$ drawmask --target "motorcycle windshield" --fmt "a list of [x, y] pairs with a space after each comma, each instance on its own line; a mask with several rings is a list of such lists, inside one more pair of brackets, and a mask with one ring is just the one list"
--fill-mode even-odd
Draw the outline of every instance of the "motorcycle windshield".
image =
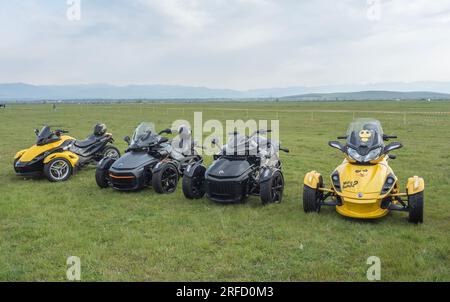
[[378, 158], [381, 154], [384, 146], [383, 139], [383, 131], [379, 121], [372, 119], [358, 119], [351, 123], [347, 131], [347, 152], [349, 156], [358, 162], [363, 162], [361, 163], [369, 162]]
[[252, 155], [254, 154], [252, 152], [256, 153], [254, 155], [256, 155], [257, 146], [254, 140], [249, 140], [246, 136], [239, 134], [233, 134], [229, 136], [225, 149], [226, 155]]
[[139, 125], [136, 129], [134, 133], [131, 141], [131, 145], [143, 145], [144, 143], [147, 145], [157, 142], [158, 137], [156, 133], [155, 128], [153, 123], [145, 122]]
[[44, 126], [39, 132], [37, 136], [37, 145], [44, 145], [51, 139], [55, 139], [54, 135], [49, 126]]

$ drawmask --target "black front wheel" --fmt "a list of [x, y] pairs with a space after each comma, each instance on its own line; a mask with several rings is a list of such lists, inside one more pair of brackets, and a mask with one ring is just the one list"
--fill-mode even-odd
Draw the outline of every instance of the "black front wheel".
[[183, 176], [182, 185], [182, 189], [184, 194], [186, 198], [191, 199], [199, 199], [203, 197], [205, 193], [205, 172], [206, 170], [204, 166], [201, 165], [194, 168], [196, 170], [192, 174], [192, 176], [186, 176], [188, 175]]
[[416, 224], [423, 223], [424, 193], [423, 191], [416, 194], [408, 196], [409, 219], [409, 222], [412, 223]]
[[323, 193], [318, 189], [322, 187], [323, 187], [323, 180], [321, 176], [320, 179], [318, 186], [314, 189], [306, 185], [304, 185], [303, 194], [303, 208], [305, 213], [316, 212], [320, 212], [321, 204], [321, 197]]
[[158, 171], [153, 174], [152, 179], [152, 186], [156, 192], [162, 194], [166, 194], [171, 193], [175, 191], [178, 183], [179, 175], [177, 168], [172, 164], [164, 164], [164, 166]]
[[283, 176], [280, 171], [275, 171], [272, 176], [271, 179], [260, 184], [260, 194], [261, 202], [265, 205], [271, 203], [281, 203], [284, 189], [284, 180]]
[[112, 158], [104, 158], [99, 164], [96, 169], [95, 177], [97, 185], [101, 188], [105, 188], [109, 187], [109, 169], [114, 162], [115, 160]]

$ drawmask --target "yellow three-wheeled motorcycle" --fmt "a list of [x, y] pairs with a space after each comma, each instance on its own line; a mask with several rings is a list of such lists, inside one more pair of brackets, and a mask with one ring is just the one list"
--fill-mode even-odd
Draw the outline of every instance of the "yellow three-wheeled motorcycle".
[[331, 176], [331, 188], [325, 188], [321, 174], [315, 171], [307, 173], [304, 179], [303, 204], [304, 212], [319, 212], [322, 205], [335, 206], [338, 213], [345, 216], [354, 218], [371, 219], [383, 217], [393, 210], [409, 212], [409, 223], [423, 223], [424, 191], [424, 180], [417, 176], [409, 178], [406, 185], [406, 192], [401, 192], [398, 179], [388, 164], [388, 159], [396, 159], [390, 152], [403, 146], [396, 141], [385, 146], [384, 142], [397, 137], [384, 135], [379, 121], [368, 119], [360, 119], [351, 123], [346, 136], [337, 139], [346, 139], [346, 144], [344, 145], [337, 141], [330, 141], [329, 145], [342, 151], [347, 156], [342, 164], [335, 169]]
[[49, 126], [44, 126], [40, 131], [36, 129], [37, 143], [31, 147], [17, 152], [14, 158], [14, 169], [17, 175], [27, 177], [32, 177], [44, 174], [51, 182], [65, 181], [72, 175], [74, 171], [91, 163], [96, 163], [104, 157], [111, 157], [117, 159], [121, 156], [118, 149], [111, 145], [114, 141], [112, 134], [106, 132], [106, 126], [103, 124], [97, 124], [94, 128], [94, 133], [84, 140], [77, 140], [65, 134], [69, 131], [59, 129], [52, 132]]

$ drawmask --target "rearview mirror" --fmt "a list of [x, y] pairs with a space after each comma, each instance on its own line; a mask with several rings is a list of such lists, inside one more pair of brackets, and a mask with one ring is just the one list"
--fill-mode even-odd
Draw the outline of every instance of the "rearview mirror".
[[391, 151], [402, 148], [404, 146], [400, 143], [398, 142], [394, 142], [389, 144], [384, 147], [383, 153], [386, 154]]
[[38, 129], [34, 129], [34, 132], [37, 137], [39, 133], [39, 130]]
[[327, 144], [332, 147], [337, 149], [343, 152], [345, 152], [345, 148], [340, 142], [336, 141], [331, 141]]
[[124, 139], [125, 142], [129, 145], [130, 145], [131, 140], [129, 136], [125, 136]]
[[164, 143], [169, 141], [170, 140], [166, 137], [162, 137], [157, 141], [160, 143]]
[[170, 128], [166, 128], [168, 129], [165, 129], [159, 132], [159, 136], [160, 135], [164, 133], [168, 134], [172, 134], [172, 130]]

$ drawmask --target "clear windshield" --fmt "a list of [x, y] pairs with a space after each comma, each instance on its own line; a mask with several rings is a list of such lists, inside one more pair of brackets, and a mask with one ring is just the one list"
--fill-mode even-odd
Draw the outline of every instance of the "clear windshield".
[[39, 132], [37, 136], [37, 145], [44, 145], [51, 141], [54, 141], [58, 139], [58, 138], [51, 130], [49, 126], [44, 126]]
[[231, 134], [228, 139], [227, 143], [225, 147], [225, 151], [227, 155], [243, 155], [256, 153], [257, 147], [257, 145], [254, 139], [249, 139], [245, 136], [240, 134]]
[[383, 144], [383, 131], [380, 123], [378, 120], [370, 119], [358, 119], [351, 123], [347, 131], [347, 143], [349, 146], [356, 147], [365, 146], [369, 148]]
[[137, 142], [146, 140], [150, 137], [156, 135], [155, 127], [153, 123], [145, 122], [139, 125], [136, 129], [134, 133], [132, 138], [132, 142], [136, 143]]
[[43, 128], [39, 131], [38, 136], [38, 138], [45, 138], [49, 137], [52, 133], [50, 127], [48, 126], [43, 126]]
[[352, 158], [359, 162], [368, 162], [377, 158], [381, 155], [382, 147], [384, 146], [383, 139], [383, 131], [379, 121], [372, 119], [358, 119], [351, 123], [347, 131], [347, 137], [348, 155]]

